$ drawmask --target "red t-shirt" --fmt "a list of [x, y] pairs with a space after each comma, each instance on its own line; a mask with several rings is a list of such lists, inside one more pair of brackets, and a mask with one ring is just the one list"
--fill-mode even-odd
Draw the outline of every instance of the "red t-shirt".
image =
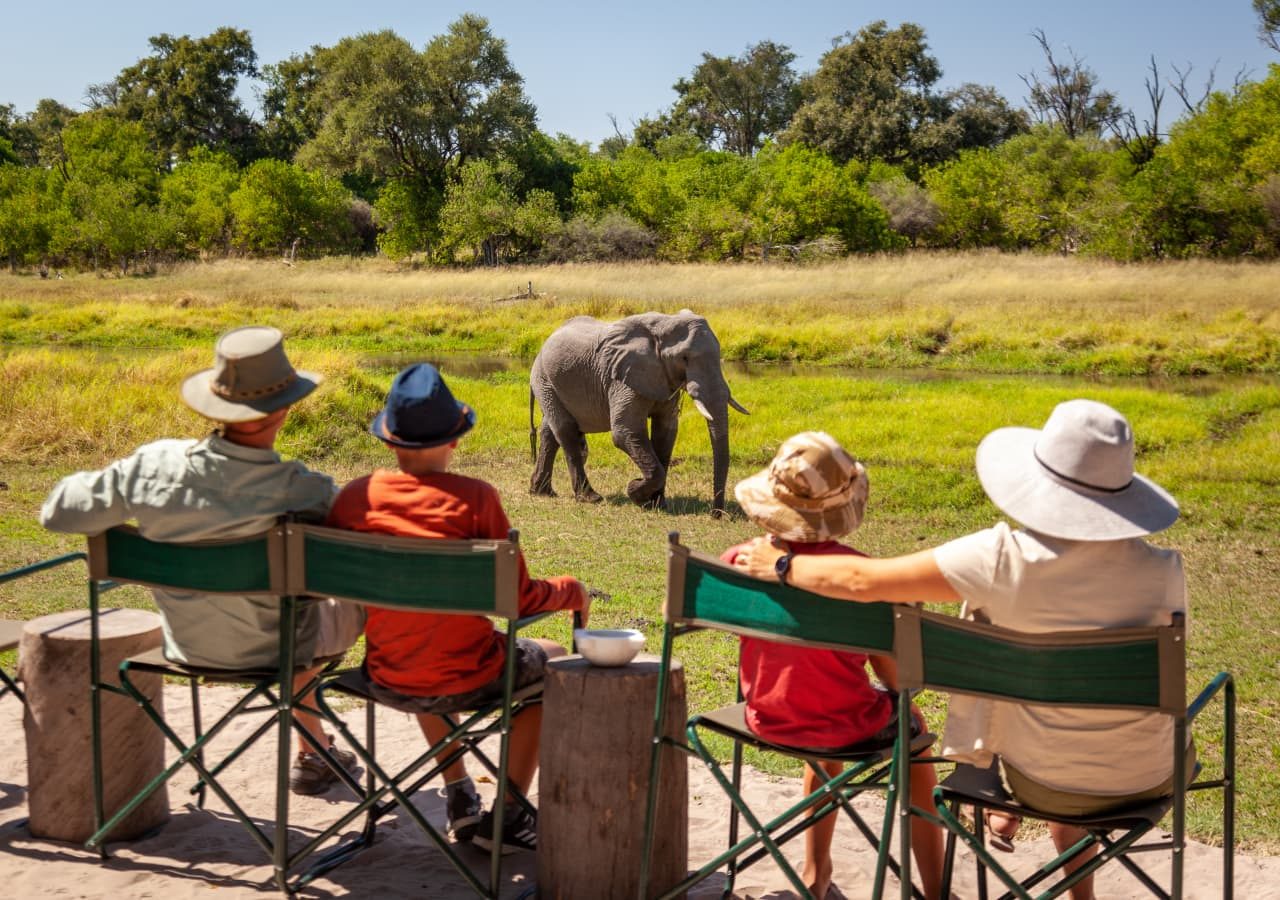
[[[368, 607], [366, 625], [366, 669], [374, 682], [410, 696], [445, 696], [476, 690], [500, 676], [505, 656], [505, 639], [485, 616], [446, 615]], [[422, 477], [380, 469], [345, 486], [333, 504], [326, 524], [351, 530], [430, 538], [465, 539], [506, 539], [510, 526], [495, 488], [486, 482], [453, 473], [433, 473]], [[531, 580], [522, 553], [519, 558], [519, 609], [522, 616], [550, 610], [579, 608], [581, 595], [576, 578], [560, 576], [544, 580]]]
[[[767, 740], [795, 747], [819, 749], [837, 749], [859, 742], [885, 727], [894, 713], [892, 697], [872, 686], [866, 670], [867, 654], [805, 647], [743, 636], [740, 649], [740, 683], [746, 703], [746, 722], [752, 732]], [[789, 543], [790, 551], [797, 555], [862, 554], [833, 540], [816, 543]], [[729, 548], [720, 558], [731, 565], [746, 544]]]

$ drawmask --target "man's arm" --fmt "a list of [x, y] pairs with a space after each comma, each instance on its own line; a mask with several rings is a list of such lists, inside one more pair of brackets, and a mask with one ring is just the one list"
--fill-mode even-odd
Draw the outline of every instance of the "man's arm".
[[[811, 592], [839, 599], [862, 601], [883, 601], [903, 603], [958, 602], [962, 599], [942, 574], [931, 549], [904, 556], [887, 558], [875, 558], [851, 555], [799, 555], [792, 558], [787, 583]], [[775, 563], [783, 554], [783, 550], [764, 538], [757, 538], [738, 554], [735, 565], [747, 574], [762, 580], [777, 581]]]
[[128, 460], [119, 460], [101, 470], [79, 472], [66, 477], [56, 485], [43, 504], [39, 517], [42, 525], [51, 531], [67, 533], [96, 534], [128, 520], [132, 514], [122, 486], [126, 483]]

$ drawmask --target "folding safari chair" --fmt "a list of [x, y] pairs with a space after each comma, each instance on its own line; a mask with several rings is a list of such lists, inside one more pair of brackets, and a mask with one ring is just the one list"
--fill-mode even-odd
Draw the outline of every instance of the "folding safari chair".
[[[669, 678], [674, 639], [706, 628], [799, 645], [893, 656], [895, 648], [895, 607], [889, 604], [840, 602], [788, 586], [762, 582], [680, 544], [678, 533], [669, 536], [666, 608], [646, 821], [645, 847], [639, 896], [675, 897], [727, 865], [726, 897], [731, 895], [736, 874], [767, 856], [772, 858], [801, 897], [812, 897], [799, 876], [785, 858], [779, 846], [841, 808], [877, 851], [874, 897], [880, 897], [887, 869], [900, 876], [899, 865], [890, 853], [895, 793], [906, 791], [907, 754], [923, 751], [933, 743], [934, 735], [922, 734], [908, 742], [909, 728], [887, 746], [860, 745], [838, 752], [791, 747], [763, 740], [747, 729], [744, 702], [690, 717], [684, 742], [663, 735]], [[704, 763], [731, 801], [728, 848], [678, 884], [649, 891], [649, 861], [654, 841], [655, 813], [663, 747], [672, 747]], [[764, 822], [748, 807], [739, 791], [743, 746], [803, 760], [825, 783], [778, 816]], [[867, 791], [885, 791], [887, 801], [881, 832], [878, 836], [853, 807], [852, 796]], [[733, 744], [732, 768], [728, 776], [704, 741], [703, 731], [727, 737]], [[849, 765], [840, 775], [830, 779], [818, 764], [818, 759], [836, 759]], [[920, 896], [907, 877], [900, 877], [902, 897]], [[746, 820], [751, 833], [739, 840], [738, 815]], [[898, 700], [909, 721], [910, 698], [904, 690]], [[909, 855], [909, 838], [902, 840], [902, 857]]]
[[[96, 830], [85, 845], [106, 857], [105, 843], [113, 830], [150, 795], [186, 765], [198, 772], [197, 805], [203, 806], [206, 789], [213, 791], [273, 862], [276, 883], [288, 894], [288, 872], [319, 845], [313, 840], [291, 855], [288, 841], [289, 773], [292, 760], [291, 732], [295, 727], [358, 796], [361, 786], [337, 764], [327, 747], [316, 745], [294, 720], [293, 710], [302, 705], [318, 678], [295, 694], [292, 684], [296, 667], [296, 628], [299, 598], [287, 583], [285, 562], [286, 524], [282, 523], [261, 534], [241, 539], [179, 544], [155, 542], [142, 537], [134, 527], [120, 526], [89, 538], [88, 554], [91, 580], [213, 594], [209, 602], [216, 603], [216, 594], [255, 595], [277, 598], [280, 603], [278, 667], [240, 670], [212, 669], [168, 662], [159, 649], [127, 659], [119, 665], [119, 683], [104, 682], [99, 671], [96, 590], [90, 592], [94, 639], [91, 652], [95, 773]], [[110, 691], [129, 697], [141, 707], [179, 753], [176, 760], [103, 823], [99, 691]], [[217, 780], [222, 771], [275, 725], [277, 736], [275, 837], [269, 837]], [[136, 672], [186, 680], [191, 690], [195, 737], [188, 745], [133, 681]], [[238, 683], [248, 687], [234, 705], [206, 729], [201, 724], [198, 687], [205, 682]], [[269, 713], [262, 723], [215, 765], [205, 763], [208, 744], [238, 715]], [[331, 670], [340, 659], [319, 661]]]
[[[513, 645], [520, 629], [550, 613], [518, 618], [518, 532], [511, 530], [507, 540], [442, 540], [392, 536], [297, 525], [290, 530], [288, 552], [290, 583], [300, 590], [373, 606], [409, 611], [488, 616], [505, 620], [508, 645]], [[449, 735], [392, 774], [376, 759], [375, 709], [363, 669], [349, 670], [323, 682], [314, 694], [318, 708], [356, 752], [369, 777], [364, 799], [315, 840], [333, 835], [364, 814], [364, 832], [318, 858], [296, 885], [301, 887], [373, 844], [378, 820], [399, 807], [442, 852], [471, 888], [483, 897], [499, 896], [503, 816], [496, 815], [488, 887], [484, 886], [441, 833], [412, 802], [411, 795], [463, 754], [471, 754], [494, 776], [498, 808], [508, 788], [508, 748], [512, 720], [524, 707], [541, 702], [541, 683], [515, 691], [516, 653], [506, 653], [503, 696], [462, 716], [457, 726], [442, 716], [451, 729]], [[366, 700], [366, 737], [362, 744], [328, 703], [329, 691]], [[499, 757], [496, 766], [477, 746], [483, 738], [499, 735]], [[457, 743], [444, 763], [433, 761], [442, 748]], [[529, 810], [533, 808], [523, 796], [518, 798]]]
[[[1056, 816], [1022, 806], [1005, 792], [995, 771], [961, 765], [934, 790], [935, 810], [910, 810], [943, 825], [948, 833], [943, 895], [950, 889], [957, 837], [977, 856], [979, 896], [986, 900], [988, 869], [1008, 888], [1003, 898], [1054, 898], [1114, 858], [1158, 898], [1180, 898], [1182, 894], [1186, 792], [1216, 788], [1223, 791], [1223, 898], [1232, 897], [1234, 833], [1234, 684], [1228, 672], [1217, 675], [1188, 707], [1186, 699], [1184, 618], [1178, 613], [1169, 626], [1028, 634], [911, 609], [900, 620], [899, 676], [903, 685], [1041, 705], [1143, 711], [1167, 715], [1173, 720], [1172, 763], [1174, 788], [1169, 796], [1095, 816]], [[984, 847], [983, 822], [985, 809], [1081, 827], [1086, 837], [1019, 883]], [[1185, 757], [1188, 728], [1210, 699], [1221, 691], [1224, 698], [1223, 777], [1188, 784]], [[1131, 858], [1140, 853], [1171, 851], [1172, 873], [1169, 891], [1164, 890]], [[1100, 852], [1072, 875], [1044, 884], [1079, 855], [1095, 845]], [[962, 806], [974, 807], [974, 829], [966, 828], [958, 813]], [[1172, 809], [1171, 838], [1162, 838], [1157, 827]]]

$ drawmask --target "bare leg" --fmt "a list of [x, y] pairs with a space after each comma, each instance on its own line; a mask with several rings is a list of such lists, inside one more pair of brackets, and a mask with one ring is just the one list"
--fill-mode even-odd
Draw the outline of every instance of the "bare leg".
[[[508, 776], [511, 787], [527, 795], [538, 767], [539, 755], [539, 737], [542, 718], [542, 705], [538, 703], [526, 707], [513, 721], [509, 747]], [[564, 648], [552, 641], [536, 639], [546, 652], [549, 659], [566, 655]], [[509, 803], [515, 801], [509, 792], [506, 798]]]
[[[837, 819], [837, 814], [830, 814], [805, 831], [805, 858], [802, 878], [808, 890], [819, 900], [823, 900], [830, 889], [833, 871], [833, 865], [830, 850]], [[820, 786], [819, 778], [807, 764], [804, 769], [803, 788], [805, 795], [810, 794]], [[839, 775], [843, 768], [841, 763], [830, 760], [820, 760], [819, 764], [829, 778]], [[809, 815], [813, 815], [814, 809], [810, 808]]]
[[[1085, 837], [1086, 833], [1083, 829], [1058, 823], [1050, 823], [1050, 832], [1056, 848], [1061, 854]], [[1091, 875], [1083, 879], [1070, 889], [1071, 900], [1093, 900], [1093, 877]], [[1077, 857], [1063, 868], [1068, 875], [1093, 858], [1098, 848], [1094, 846]]]
[[[320, 718], [314, 714], [299, 707], [295, 707], [293, 711], [295, 721], [314, 739], [317, 746], [329, 747], [329, 738], [324, 734]], [[295, 695], [301, 690], [319, 674], [322, 668], [316, 667], [296, 674], [293, 681], [293, 690]], [[312, 752], [313, 748], [301, 734], [297, 737], [299, 753], [306, 752]]]
[[[420, 728], [430, 747], [443, 740], [456, 724], [456, 718], [449, 715], [450, 724], [435, 714], [419, 713], [416, 717]], [[446, 784], [468, 777], [463, 757], [459, 757], [447, 766], [443, 772]], [[455, 748], [457, 744], [450, 744], [442, 749], [436, 756], [437, 761], [443, 761]]]

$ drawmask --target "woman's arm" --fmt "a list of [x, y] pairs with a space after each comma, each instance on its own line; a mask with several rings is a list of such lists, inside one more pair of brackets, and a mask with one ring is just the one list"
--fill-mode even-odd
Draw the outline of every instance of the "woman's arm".
[[[879, 559], [852, 555], [799, 555], [792, 558], [787, 583], [812, 592], [839, 599], [862, 601], [883, 601], [904, 603], [945, 602], [960, 602], [961, 598], [942, 574], [931, 549], [903, 556]], [[758, 538], [739, 553], [735, 565], [751, 576], [763, 580], [778, 581], [775, 564], [784, 551], [764, 538]]]

